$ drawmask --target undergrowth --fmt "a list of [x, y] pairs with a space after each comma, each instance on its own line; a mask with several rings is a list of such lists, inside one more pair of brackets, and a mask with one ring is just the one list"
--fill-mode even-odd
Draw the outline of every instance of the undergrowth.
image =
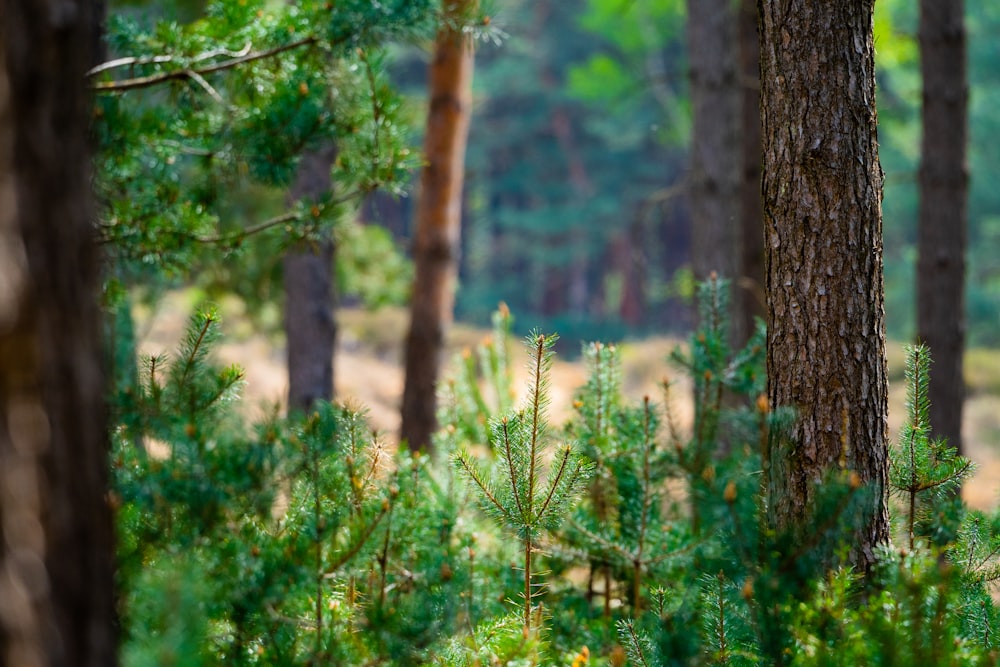
[[[966, 510], [954, 492], [972, 465], [928, 434], [926, 349], [908, 350], [908, 422], [891, 453], [895, 538], [868, 575], [827, 565], [830, 553], [847, 552], [842, 539], [866, 492], [845, 469], [832, 471], [817, 502], [818, 521], [804, 534], [780, 535], [766, 525], [766, 446], [779, 441], [792, 414], [771, 410], [765, 397], [762, 326], [742, 351], [728, 349], [724, 319], [725, 285], [715, 280], [700, 288], [701, 326], [674, 362], [694, 379], [696, 410], [691, 430], [681, 430], [670, 408], [670, 390], [632, 404], [622, 397], [618, 348], [602, 342], [583, 346], [590, 379], [576, 393], [574, 417], [565, 425], [551, 424], [545, 411], [554, 334], [533, 333], [527, 340], [532, 374], [525, 403], [515, 408], [509, 359], [510, 315], [503, 307], [494, 317], [494, 337], [465, 357], [445, 384], [434, 457], [387, 448], [368, 427], [361, 409], [319, 402], [307, 415], [246, 425], [233, 408], [242, 373], [214, 366], [209, 352], [218, 335], [218, 317], [211, 308], [197, 312], [176, 355], [117, 364], [112, 497], [119, 529], [119, 608], [125, 665], [948, 665], [996, 664], [1000, 619], [989, 588], [1000, 576], [1000, 517]], [[128, 359], [128, 327], [120, 328], [115, 359]]]

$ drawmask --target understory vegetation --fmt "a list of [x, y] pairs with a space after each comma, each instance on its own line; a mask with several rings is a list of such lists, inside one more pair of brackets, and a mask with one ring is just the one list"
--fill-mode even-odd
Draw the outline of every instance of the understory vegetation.
[[870, 573], [850, 570], [848, 541], [869, 491], [848, 468], [833, 470], [819, 485], [813, 522], [791, 534], [770, 526], [765, 505], [770, 451], [791, 445], [783, 435], [793, 415], [771, 409], [766, 398], [763, 326], [741, 351], [727, 348], [725, 285], [714, 281], [700, 287], [700, 326], [672, 361], [693, 379], [696, 412], [691, 430], [681, 430], [671, 411], [671, 387], [632, 405], [622, 398], [618, 348], [610, 343], [583, 346], [590, 379], [576, 393], [573, 418], [555, 425], [546, 416], [554, 334], [529, 334], [530, 378], [524, 400], [516, 404], [510, 361], [511, 314], [503, 308], [494, 315], [494, 335], [461, 361], [440, 390], [443, 400], [433, 456], [385, 446], [356, 407], [320, 402], [307, 414], [271, 417], [249, 426], [236, 408], [242, 371], [214, 366], [210, 353], [219, 335], [218, 314], [210, 307], [197, 311], [176, 354], [130, 362], [127, 322], [116, 325], [113, 476], [119, 540], [119, 608], [126, 665], [971, 665], [996, 663], [1000, 616], [990, 592], [1000, 573], [1000, 517], [965, 509], [955, 492], [972, 467], [942, 442], [930, 440], [927, 419], [928, 354], [919, 345], [908, 350], [908, 420], [891, 452], [890, 484], [895, 535]]

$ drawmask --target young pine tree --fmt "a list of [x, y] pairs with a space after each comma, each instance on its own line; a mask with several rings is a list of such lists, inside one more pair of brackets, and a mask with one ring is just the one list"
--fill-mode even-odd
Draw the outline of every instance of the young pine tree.
[[460, 449], [455, 456], [455, 463], [479, 491], [484, 509], [504, 526], [513, 531], [520, 541], [523, 560], [523, 627], [529, 635], [533, 627], [533, 601], [537, 595], [532, 560], [543, 532], [556, 528], [565, 516], [592, 470], [592, 465], [579, 455], [571, 442], [562, 445], [551, 460], [546, 459], [550, 446], [546, 410], [549, 401], [548, 386], [553, 347], [558, 337], [535, 332], [528, 337], [527, 344], [531, 352], [529, 393], [524, 405], [518, 410], [490, 422], [490, 445], [497, 454], [495, 470], [489, 472], [476, 460], [468, 449]]

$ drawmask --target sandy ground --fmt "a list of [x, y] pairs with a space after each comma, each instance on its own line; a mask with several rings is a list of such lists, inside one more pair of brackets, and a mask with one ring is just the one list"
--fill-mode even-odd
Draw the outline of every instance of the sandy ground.
[[[372, 425], [391, 441], [399, 431], [399, 405], [404, 381], [400, 359], [406, 324], [405, 312], [385, 308], [374, 313], [357, 310], [342, 310], [338, 315], [339, 339], [335, 362], [336, 391], [338, 398], [366, 407]], [[222, 364], [236, 363], [245, 369], [244, 404], [250, 417], [270, 411], [283, 402], [287, 387], [284, 344], [279, 334], [265, 335], [255, 331], [244, 315], [243, 305], [235, 299], [219, 303], [225, 336], [215, 355]], [[970, 387], [963, 425], [968, 454], [977, 465], [977, 473], [962, 491], [967, 502], [978, 509], [992, 509], [1000, 505], [1000, 396], [977, 387]], [[679, 384], [672, 393], [671, 408], [680, 425], [690, 423], [692, 410], [686, 378], [671, 368], [666, 358], [678, 341], [664, 338], [622, 343], [623, 389], [627, 396], [638, 401], [645, 395], [659, 401], [662, 397], [661, 382], [666, 377]], [[188, 292], [169, 293], [153, 311], [136, 308], [141, 353], [171, 352], [176, 344], [194, 304]], [[554, 423], [562, 423], [570, 413], [573, 394], [586, 380], [583, 364], [557, 360], [553, 367], [551, 413]], [[905, 390], [900, 379], [890, 383], [890, 436], [895, 437], [904, 416]], [[481, 341], [486, 332], [456, 325], [449, 336], [449, 346], [454, 354]], [[890, 378], [901, 378], [902, 355], [896, 345], [895, 354], [890, 354]], [[524, 363], [517, 362], [519, 386], [524, 387]]]

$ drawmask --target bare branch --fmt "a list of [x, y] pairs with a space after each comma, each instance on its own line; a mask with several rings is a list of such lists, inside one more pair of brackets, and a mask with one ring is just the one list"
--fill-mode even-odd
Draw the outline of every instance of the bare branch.
[[[308, 36], [293, 42], [261, 51], [254, 51], [199, 68], [186, 68], [145, 76], [113, 81], [98, 82], [91, 85], [92, 89], [98, 92], [115, 92], [150, 87], [174, 79], [196, 79], [196, 77], [233, 68], [243, 64], [275, 56], [285, 52], [316, 43], [318, 39], [314, 36]], [[101, 71], [99, 68], [111, 69], [109, 62], [92, 70], [91, 75]], [[153, 58], [169, 59], [155, 62], [171, 62], [173, 56], [158, 56]], [[126, 59], [111, 62], [116, 63]]]
[[[85, 76], [92, 77], [102, 72], [123, 67], [138, 66], [173, 62], [179, 58], [173, 55], [157, 55], [142, 57], [124, 57], [105, 62], [94, 67], [87, 72]], [[248, 55], [252, 48], [252, 44], [248, 42], [239, 52], [223, 48], [214, 49], [192, 57], [190, 62], [199, 62], [224, 55], [229, 58], [238, 58]]]
[[140, 66], [150, 64], [157, 64], [170, 62], [174, 61], [175, 57], [171, 55], [156, 55], [158, 56], [136, 57], [124, 57], [105, 62], [98, 65], [86, 72], [86, 77], [92, 77], [102, 72], [121, 67], [132, 66]]
[[189, 71], [189, 77], [200, 86], [218, 103], [224, 105], [225, 101], [219, 92], [214, 89], [201, 75], [193, 71]]

